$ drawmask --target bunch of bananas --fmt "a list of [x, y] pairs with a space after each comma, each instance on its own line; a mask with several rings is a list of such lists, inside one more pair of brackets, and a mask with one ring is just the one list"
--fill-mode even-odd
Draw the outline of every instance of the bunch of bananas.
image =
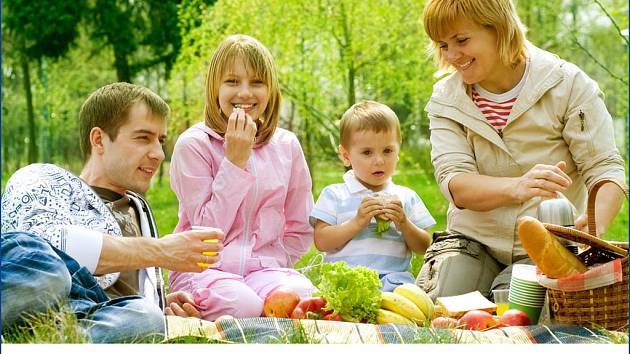
[[434, 310], [434, 304], [427, 294], [420, 288], [414, 284], [409, 283], [398, 286], [391, 292], [382, 292], [381, 303], [380, 307], [377, 313], [376, 320], [378, 324], [382, 324], [393, 323], [397, 324], [422, 325], [428, 324], [432, 319]]

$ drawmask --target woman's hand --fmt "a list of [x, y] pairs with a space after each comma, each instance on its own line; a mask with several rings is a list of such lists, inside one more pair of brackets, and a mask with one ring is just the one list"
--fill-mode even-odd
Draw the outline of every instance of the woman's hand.
[[522, 176], [515, 179], [516, 183], [513, 194], [516, 201], [522, 203], [527, 201], [534, 197], [553, 198], [557, 198], [557, 192], [563, 192], [572, 183], [571, 178], [562, 170], [567, 167], [565, 161], [561, 161], [554, 165], [537, 164]]
[[228, 119], [225, 137], [225, 141], [224, 145], [226, 158], [235, 165], [242, 169], [244, 168], [252, 152], [252, 147], [256, 136], [257, 128], [255, 123], [250, 116], [246, 114], [244, 110], [240, 109], [235, 109]]

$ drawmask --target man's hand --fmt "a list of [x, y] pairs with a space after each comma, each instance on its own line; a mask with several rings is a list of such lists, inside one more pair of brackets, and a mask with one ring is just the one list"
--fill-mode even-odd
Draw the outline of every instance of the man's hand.
[[[208, 264], [217, 263], [220, 259], [220, 253], [223, 249], [223, 245], [224, 233], [216, 229], [204, 229], [202, 230], [192, 230], [174, 234], [167, 235], [158, 240], [159, 244], [159, 252], [161, 261], [161, 267], [180, 272], [199, 272], [205, 269], [201, 267], [196, 263], [204, 263]], [[203, 254], [203, 252], [216, 252], [217, 254], [213, 256]], [[215, 242], [202, 242], [211, 239], [215, 239], [219, 241]]]
[[201, 318], [200, 312], [195, 308], [195, 304], [191, 294], [182, 291], [178, 291], [166, 295], [166, 306], [164, 310], [164, 315], [172, 315], [182, 317], [192, 317]]

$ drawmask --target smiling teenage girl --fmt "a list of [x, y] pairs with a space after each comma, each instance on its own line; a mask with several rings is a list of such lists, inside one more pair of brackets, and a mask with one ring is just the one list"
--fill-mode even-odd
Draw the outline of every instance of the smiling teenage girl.
[[[447, 217], [448, 232], [437, 234], [427, 253], [417, 281], [433, 297], [455, 295], [477, 290], [489, 296], [491, 289], [508, 287], [512, 263], [529, 261], [516, 233], [516, 220], [523, 215], [536, 216], [537, 206], [543, 198], [554, 198], [560, 191], [574, 204], [579, 213], [585, 213], [587, 188], [602, 178], [612, 178], [625, 183], [624, 163], [614, 144], [611, 115], [607, 112], [598, 85], [576, 66], [530, 44], [525, 40], [525, 31], [510, 0], [428, 0], [424, 12], [424, 28], [432, 41], [431, 48], [441, 68], [453, 73], [436, 83], [426, 109], [430, 119], [432, 158], [436, 178], [442, 192], [449, 201]], [[607, 184], [598, 195], [596, 210], [598, 234], [602, 234], [617, 213], [623, 201], [623, 193], [612, 184]], [[577, 228], [585, 225], [586, 217], [582, 215], [576, 222]]]
[[308, 222], [308, 217], [313, 205], [310, 174], [299, 143], [294, 134], [278, 127], [280, 104], [280, 92], [275, 65], [269, 51], [256, 39], [242, 35], [233, 35], [224, 40], [213, 55], [206, 79], [205, 121], [194, 125], [179, 137], [174, 149], [170, 171], [171, 185], [179, 200], [179, 220], [176, 230], [187, 230], [193, 226], [208, 226], [222, 229], [225, 234], [221, 265], [198, 273], [171, 273], [169, 280], [172, 289], [188, 289], [193, 295], [203, 318], [213, 320], [224, 314], [240, 317], [255, 317], [263, 313], [263, 300], [269, 292], [280, 286], [290, 287], [303, 296], [309, 296], [314, 289], [309, 280], [290, 267], [305, 253], [312, 242], [312, 229]]

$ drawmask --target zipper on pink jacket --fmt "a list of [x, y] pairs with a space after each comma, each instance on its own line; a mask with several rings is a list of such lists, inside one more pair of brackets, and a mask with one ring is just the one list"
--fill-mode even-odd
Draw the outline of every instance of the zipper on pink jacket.
[[251, 172], [254, 177], [254, 181], [252, 201], [248, 208], [247, 215], [243, 232], [243, 239], [241, 245], [240, 268], [240, 275], [244, 276], [245, 267], [246, 261], [246, 253], [248, 244], [250, 223], [252, 211], [254, 207], [257, 196], [257, 185], [256, 176], [257, 178], [255, 162], [255, 157], [253, 151], [250, 157], [251, 165]]

